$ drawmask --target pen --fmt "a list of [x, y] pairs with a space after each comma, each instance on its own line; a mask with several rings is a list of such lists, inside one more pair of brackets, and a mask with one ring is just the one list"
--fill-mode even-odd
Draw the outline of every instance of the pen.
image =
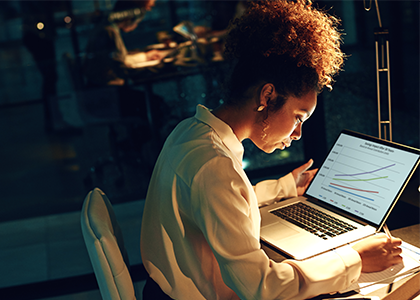
[[392, 237], [390, 232], [386, 224], [385, 225], [384, 223], [383, 228], [388, 238], [391, 240]]

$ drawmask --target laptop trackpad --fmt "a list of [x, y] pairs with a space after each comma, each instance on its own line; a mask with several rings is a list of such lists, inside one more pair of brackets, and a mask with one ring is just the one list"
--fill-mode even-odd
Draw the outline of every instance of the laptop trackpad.
[[300, 232], [296, 230], [283, 223], [277, 223], [279, 222], [266, 226], [263, 227], [264, 235], [267, 239], [274, 240], [278, 240], [286, 238], [299, 233]]

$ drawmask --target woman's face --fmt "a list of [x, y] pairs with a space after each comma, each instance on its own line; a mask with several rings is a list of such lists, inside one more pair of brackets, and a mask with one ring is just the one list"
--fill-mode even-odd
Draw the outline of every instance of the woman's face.
[[290, 146], [293, 140], [300, 140], [302, 133], [302, 124], [311, 116], [315, 109], [317, 102], [317, 93], [314, 91], [310, 91], [305, 95], [298, 98], [290, 96], [285, 102], [282, 108], [275, 112], [269, 111], [265, 123], [257, 125], [253, 135], [251, 139], [256, 146], [267, 153], [271, 153], [277, 149], [281, 149], [282, 150]]

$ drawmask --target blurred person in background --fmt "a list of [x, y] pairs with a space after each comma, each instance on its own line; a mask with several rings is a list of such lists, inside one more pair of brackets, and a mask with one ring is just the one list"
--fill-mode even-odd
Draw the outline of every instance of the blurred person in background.
[[[126, 64], [127, 58], [131, 56], [127, 50], [121, 35], [121, 31], [126, 33], [134, 31], [142, 20], [147, 11], [150, 11], [154, 6], [156, 0], [118, 0], [115, 5], [111, 14], [111, 18], [105, 20], [96, 26], [90, 35], [86, 50], [86, 56], [84, 60], [84, 73], [87, 79], [87, 86], [94, 86], [113, 85], [120, 86], [126, 84], [127, 79]], [[142, 53], [142, 55], [137, 55], [139, 61], [155, 60], [161, 58], [160, 52], [156, 50]]]

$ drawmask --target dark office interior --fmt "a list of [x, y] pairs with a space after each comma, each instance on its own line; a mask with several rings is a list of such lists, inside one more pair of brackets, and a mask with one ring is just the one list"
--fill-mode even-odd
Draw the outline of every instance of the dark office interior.
[[[140, 233], [141, 213], [153, 164], [166, 137], [179, 121], [194, 114], [197, 103], [215, 109], [223, 100], [223, 83], [229, 66], [228, 62], [215, 58], [215, 46], [208, 41], [198, 47], [200, 59], [177, 64], [171, 63], [131, 70], [130, 85], [135, 89], [163, 100], [165, 107], [163, 115], [148, 117], [143, 142], [139, 145], [130, 143], [129, 125], [116, 114], [108, 90], [86, 90], [81, 68], [89, 35], [96, 23], [113, 8], [114, 0], [0, 1], [0, 80], [1, 166], [0, 170], [2, 203], [0, 214], [0, 264], [3, 270], [0, 280], [0, 299], [100, 299], [94, 275], [83, 242], [79, 226], [79, 213], [86, 194], [95, 187], [102, 189], [116, 208], [119, 219], [126, 217], [127, 239]], [[283, 176], [312, 157], [319, 164], [341, 130], [347, 129], [378, 137], [390, 139], [389, 125], [378, 125], [378, 89], [381, 97], [381, 117], [390, 119], [386, 102], [391, 99], [392, 141], [416, 148], [420, 147], [419, 98], [419, 17], [420, 5], [418, 1], [378, 1], [382, 29], [379, 25], [375, 1], [363, 0], [330, 1], [313, 1], [340, 18], [343, 32], [343, 49], [347, 56], [343, 71], [337, 76], [332, 91], [322, 91], [315, 114], [304, 126], [302, 139], [286, 150], [266, 155], [246, 140], [244, 163], [245, 169], [252, 181]], [[187, 1], [157, 0], [152, 10], [148, 12], [135, 31], [122, 35], [128, 50], [143, 50], [161, 44], [163, 34], [179, 45], [188, 39], [173, 30], [183, 21], [189, 21], [197, 28], [208, 31], [225, 29], [240, 1]], [[420, 219], [419, 174], [417, 169], [388, 221], [391, 230], [417, 223]], [[375, 40], [388, 41], [390, 85], [384, 75], [377, 76]], [[133, 253], [133, 280], [141, 283], [145, 275], [141, 265], [138, 237], [129, 242]], [[38, 41], [30, 41], [26, 36], [30, 29], [43, 37]], [[99, 164], [112, 157], [110, 163]], [[88, 106], [79, 105], [86, 99]]]

